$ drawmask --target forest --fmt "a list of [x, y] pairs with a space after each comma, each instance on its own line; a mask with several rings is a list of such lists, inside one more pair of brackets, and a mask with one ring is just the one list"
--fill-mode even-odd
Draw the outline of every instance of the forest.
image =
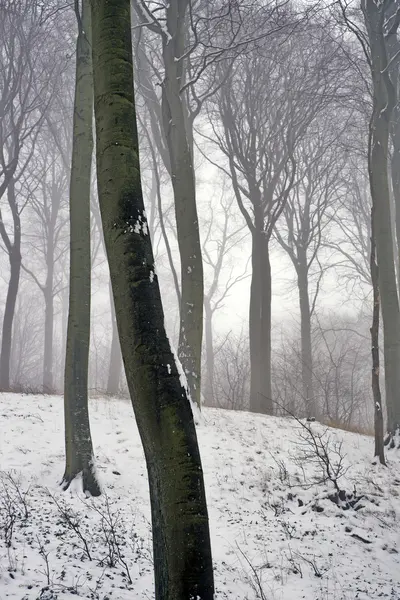
[[90, 0], [0, 0], [0, 600], [71, 600], [76, 596], [93, 600], [301, 600], [400, 600], [400, 0]]

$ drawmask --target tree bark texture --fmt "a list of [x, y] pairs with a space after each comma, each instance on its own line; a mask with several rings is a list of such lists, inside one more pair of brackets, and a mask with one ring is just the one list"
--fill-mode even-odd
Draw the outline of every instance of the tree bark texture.
[[87, 0], [83, 0], [81, 14], [77, 11], [79, 29], [77, 43], [75, 100], [74, 107], [72, 160], [70, 187], [70, 279], [69, 306], [64, 384], [65, 439], [66, 465], [62, 484], [64, 489], [68, 488], [72, 480], [82, 473], [83, 489], [93, 495], [100, 495], [100, 488], [95, 475], [92, 443], [90, 429], [88, 405], [88, 370], [90, 335], [91, 263], [90, 232], [90, 200], [91, 166], [93, 147], [92, 117], [93, 113], [93, 97], [90, 31], [90, 6]]
[[193, 401], [200, 407], [201, 369], [201, 358], [203, 327], [203, 302], [204, 288], [202, 255], [196, 201], [195, 177], [191, 139], [192, 134], [189, 130], [185, 104], [181, 91], [184, 80], [184, 60], [176, 60], [185, 53], [185, 30], [187, 14], [189, 4], [188, 0], [171, 0], [167, 12], [166, 29], [173, 34], [171, 38], [163, 37], [163, 60], [165, 68], [165, 76], [162, 85], [162, 113], [163, 125], [169, 153], [176, 219], [178, 243], [181, 263], [181, 285], [180, 328], [178, 353], [186, 376]]
[[213, 576], [208, 518], [201, 462], [191, 407], [187, 393], [180, 379], [177, 364], [165, 331], [162, 304], [141, 189], [133, 82], [130, 0], [91, 0], [93, 24], [93, 49], [98, 187], [104, 234], [111, 276], [117, 321], [127, 380], [148, 469], [152, 520], [156, 600], [187, 600], [191, 598], [210, 600], [214, 597]]
[[10, 276], [3, 319], [1, 352], [0, 357], [0, 391], [6, 391], [10, 390], [11, 351], [12, 343], [12, 334], [14, 317], [19, 286], [21, 267], [21, 223], [15, 195], [15, 181], [11, 178], [7, 187], [8, 203], [12, 212], [14, 232], [14, 239], [12, 244], [7, 235], [7, 240], [3, 239], [5, 241], [8, 252], [10, 267]]
[[249, 332], [250, 346], [251, 379], [250, 388], [250, 408], [252, 412], [268, 414], [273, 414], [272, 386], [271, 381], [271, 310], [272, 288], [271, 270], [269, 252], [269, 241], [263, 230], [255, 228], [252, 232], [252, 274], [250, 296]]

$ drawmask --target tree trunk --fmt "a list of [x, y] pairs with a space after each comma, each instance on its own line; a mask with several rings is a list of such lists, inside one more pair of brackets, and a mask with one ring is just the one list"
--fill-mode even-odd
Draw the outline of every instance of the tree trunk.
[[16, 208], [15, 189], [15, 184], [13, 179], [11, 179], [7, 188], [9, 207], [10, 205], [13, 214], [14, 240], [12, 245], [9, 250], [10, 276], [5, 307], [3, 319], [1, 352], [0, 357], [0, 391], [10, 391], [10, 378], [12, 335], [14, 316], [19, 286], [21, 266], [21, 228], [19, 212]]
[[215, 372], [214, 350], [213, 343], [213, 337], [212, 320], [213, 314], [210, 302], [206, 296], [204, 301], [205, 315], [205, 342], [206, 364], [206, 380], [204, 390], [205, 404], [208, 406], [216, 406], [216, 401], [214, 392]]
[[119, 387], [122, 370], [122, 359], [119, 338], [116, 320], [114, 302], [112, 292], [111, 281], [110, 284], [110, 300], [112, 324], [112, 339], [110, 355], [110, 361], [107, 385], [107, 394], [111, 396], [117, 396], [119, 392]]
[[301, 350], [302, 372], [302, 379], [303, 397], [308, 418], [317, 418], [316, 410], [316, 406], [313, 389], [313, 369], [312, 350], [311, 327], [311, 311], [309, 297], [307, 264], [306, 259], [297, 267], [297, 272], [299, 296], [301, 327]]
[[53, 392], [53, 339], [54, 317], [54, 298], [53, 289], [54, 261], [53, 240], [49, 232], [47, 255], [47, 272], [46, 283], [44, 288], [45, 312], [44, 341], [43, 378], [43, 389], [44, 393], [49, 393]]
[[127, 380], [148, 469], [152, 520], [156, 600], [185, 600], [197, 598], [212, 600], [214, 593], [209, 528], [202, 469], [193, 417], [187, 393], [180, 380], [177, 366], [164, 326], [164, 316], [141, 189], [133, 83], [130, 0], [91, 0], [93, 23], [93, 46], [98, 188], [105, 240], [110, 269], [118, 327]]
[[250, 411], [273, 415], [272, 385], [271, 380], [271, 312], [272, 288], [271, 271], [269, 252], [269, 241], [262, 230], [258, 228], [252, 232], [252, 277], [250, 295], [250, 304], [249, 327], [251, 374], [250, 405]]
[[400, 281], [400, 111], [397, 107], [394, 112], [394, 120], [392, 132], [393, 150], [391, 162], [391, 173], [395, 215], [395, 227], [397, 242], [396, 249], [397, 247], [397, 253], [395, 253], [399, 283]]
[[171, 0], [167, 13], [167, 30], [172, 33], [172, 38], [163, 41], [163, 60], [165, 68], [165, 76], [162, 86], [162, 110], [163, 126], [169, 151], [177, 228], [178, 243], [181, 262], [181, 293], [179, 342], [178, 353], [186, 376], [193, 401], [200, 407], [202, 338], [203, 332], [203, 304], [204, 290], [202, 257], [196, 201], [195, 176], [190, 140], [191, 136], [185, 116], [186, 107], [180, 91], [184, 79], [183, 60], [176, 60], [185, 53], [184, 40], [188, 0]]
[[380, 387], [380, 379], [379, 332], [380, 304], [379, 285], [379, 276], [378, 267], [376, 261], [376, 252], [374, 232], [374, 210], [372, 207], [371, 214], [371, 251], [370, 262], [371, 278], [373, 289], [373, 315], [372, 326], [370, 330], [371, 335], [372, 353], [372, 385], [374, 404], [375, 451], [374, 456], [379, 458], [380, 463], [385, 465], [384, 446], [384, 428], [383, 411]]
[[66, 465], [62, 484], [64, 489], [68, 488], [72, 480], [82, 473], [83, 489], [93, 495], [100, 495], [100, 488], [95, 475], [92, 443], [90, 429], [88, 407], [88, 367], [90, 336], [91, 262], [90, 233], [90, 199], [91, 165], [93, 149], [92, 119], [93, 103], [92, 72], [90, 34], [90, 6], [87, 0], [82, 1], [82, 16], [77, 15], [79, 27], [77, 43], [76, 76], [71, 177], [70, 186], [70, 286], [64, 390]]
[[379, 278], [379, 287], [383, 321], [385, 377], [388, 441], [394, 444], [393, 437], [400, 426], [400, 314], [393, 249], [388, 172], [389, 125], [396, 102], [396, 94], [388, 70], [388, 61], [384, 31], [385, 14], [384, 5], [375, 3], [374, 0], [365, 0], [364, 14], [368, 31], [371, 56], [371, 72], [373, 81], [374, 97], [373, 112], [370, 124], [370, 131], [368, 165], [372, 203], [374, 210], [374, 226]]

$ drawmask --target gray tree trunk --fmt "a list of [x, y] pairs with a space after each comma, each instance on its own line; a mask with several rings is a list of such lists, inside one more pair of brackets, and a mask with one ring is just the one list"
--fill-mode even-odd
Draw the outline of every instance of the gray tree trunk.
[[68, 488], [72, 480], [82, 473], [83, 489], [93, 495], [100, 495], [100, 488], [95, 475], [92, 443], [90, 430], [88, 406], [88, 367], [90, 336], [91, 262], [90, 231], [90, 192], [93, 145], [92, 123], [93, 103], [92, 69], [90, 35], [90, 6], [88, 0], [83, 0], [81, 15], [77, 15], [79, 28], [77, 43], [76, 80], [74, 111], [72, 160], [70, 190], [70, 284], [64, 388], [66, 466], [62, 484], [64, 489]]
[[165, 330], [162, 304], [141, 189], [133, 82], [130, 5], [129, 0], [91, 0], [93, 23], [93, 46], [98, 189], [105, 241], [110, 269], [118, 327], [128, 385], [147, 463], [151, 504], [156, 600], [186, 600], [198, 598], [209, 600], [214, 598], [213, 573], [206, 501], [201, 463], [193, 417], [187, 393], [180, 380], [177, 365]]
[[315, 401], [313, 387], [313, 366], [312, 349], [311, 326], [311, 310], [309, 296], [307, 258], [305, 257], [297, 267], [297, 273], [299, 296], [301, 327], [301, 350], [302, 372], [302, 381], [303, 395], [307, 416], [313, 418], [317, 418], [316, 402]]
[[1, 352], [0, 357], [0, 391], [6, 391], [10, 390], [10, 379], [12, 336], [13, 323], [19, 286], [21, 267], [21, 224], [15, 196], [15, 181], [11, 178], [7, 187], [8, 201], [13, 217], [14, 237], [13, 244], [7, 237], [8, 243], [6, 243], [8, 252], [10, 267], [10, 276], [3, 319]]
[[371, 70], [374, 94], [373, 111], [370, 126], [369, 171], [371, 195], [374, 212], [374, 226], [379, 276], [379, 287], [383, 320], [385, 376], [388, 440], [392, 440], [395, 433], [400, 426], [400, 315], [393, 248], [388, 171], [388, 149], [390, 120], [396, 103], [396, 94], [387, 68], [388, 60], [385, 44], [384, 25], [386, 16], [383, 5], [378, 5], [372, 0], [365, 0], [364, 11], [369, 38], [371, 57]]
[[170, 40], [163, 39], [163, 60], [165, 68], [165, 76], [162, 85], [162, 113], [163, 125], [169, 153], [175, 208], [178, 241], [181, 264], [181, 294], [179, 343], [178, 352], [193, 399], [200, 408], [201, 374], [201, 358], [203, 327], [203, 301], [204, 293], [203, 266], [196, 201], [195, 178], [191, 138], [193, 133], [189, 130], [185, 103], [181, 93], [181, 87], [184, 81], [184, 68], [182, 60], [176, 60], [185, 53], [185, 32], [187, 13], [189, 5], [188, 0], [171, 0], [167, 13], [167, 30], [173, 34]]
[[268, 414], [273, 414], [272, 386], [271, 377], [271, 317], [272, 283], [269, 253], [269, 241], [261, 229], [254, 229], [252, 233], [252, 274], [250, 296], [249, 330], [251, 374], [250, 393], [250, 411]]
[[216, 406], [216, 402], [214, 385], [215, 381], [215, 360], [214, 355], [213, 332], [212, 323], [213, 313], [210, 302], [206, 296], [204, 300], [205, 318], [205, 344], [206, 366], [206, 379], [204, 387], [204, 392], [205, 404], [209, 406]]

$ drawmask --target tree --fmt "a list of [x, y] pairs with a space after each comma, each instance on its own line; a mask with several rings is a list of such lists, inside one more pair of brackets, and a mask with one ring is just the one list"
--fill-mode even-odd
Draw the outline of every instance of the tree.
[[191, 597], [212, 600], [214, 591], [209, 529], [203, 477], [195, 427], [188, 393], [180, 377], [177, 363], [165, 331], [162, 304], [141, 189], [133, 79], [130, 2], [126, 0], [91, 0], [92, 13], [97, 172], [99, 197], [105, 241], [110, 270], [117, 321], [128, 386], [147, 462], [152, 516], [156, 600], [186, 600]]
[[10, 356], [12, 341], [12, 329], [19, 284], [21, 267], [21, 212], [26, 204], [19, 205], [19, 181], [33, 154], [37, 136], [43, 119], [43, 112], [48, 105], [57, 78], [56, 67], [50, 65], [48, 49], [44, 49], [45, 45], [51, 47], [52, 40], [45, 22], [41, 3], [34, 0], [25, 0], [15, 6], [6, 2], [0, 8], [0, 186], [0, 199], [6, 194], [8, 207], [11, 217], [11, 232], [7, 225], [7, 220], [0, 211], [0, 234], [9, 258], [10, 268], [10, 276], [3, 320], [1, 352], [0, 357], [0, 390], [8, 390], [10, 386]]
[[379, 328], [380, 308], [379, 285], [379, 277], [378, 268], [376, 260], [376, 251], [374, 233], [374, 224], [375, 220], [373, 212], [374, 208], [371, 209], [371, 222], [372, 226], [371, 239], [371, 277], [373, 288], [373, 314], [372, 325], [370, 331], [371, 335], [372, 371], [372, 385], [374, 405], [374, 422], [375, 444], [374, 456], [378, 458], [381, 464], [385, 465], [384, 444], [384, 429], [383, 408], [380, 387], [380, 366], [379, 343]]
[[173, 0], [165, 6], [165, 17], [156, 18], [146, 3], [141, 0], [134, 0], [133, 4], [140, 19], [140, 25], [146, 24], [160, 38], [162, 46], [162, 63], [165, 70], [161, 85], [161, 116], [164, 138], [167, 144], [171, 178], [174, 194], [176, 220], [181, 267], [181, 284], [180, 327], [178, 353], [186, 375], [193, 399], [200, 407], [201, 367], [201, 354], [203, 330], [203, 267], [196, 199], [192, 127], [189, 123], [186, 102], [181, 88], [186, 79], [186, 68], [185, 64], [187, 20], [189, 20], [190, 0]]
[[295, 32], [281, 45], [279, 33], [269, 39], [268, 52], [263, 48], [257, 49], [250, 55], [245, 54], [237, 59], [233, 68], [227, 66], [228, 71], [224, 76], [225, 83], [209, 103], [209, 115], [212, 126], [212, 135], [203, 134], [205, 138], [214, 143], [227, 159], [228, 167], [218, 165], [230, 177], [238, 204], [252, 236], [252, 274], [249, 319], [251, 378], [250, 407], [253, 412], [273, 413], [271, 378], [271, 301], [272, 287], [270, 257], [270, 241], [276, 224], [283, 211], [296, 180], [296, 148], [319, 111], [323, 110], [337, 86], [337, 79], [333, 76], [337, 68], [338, 51], [316, 36], [310, 44], [306, 28]]
[[235, 275], [233, 266], [230, 268], [228, 277], [224, 281], [223, 270], [229, 266], [230, 255], [235, 247], [239, 246], [248, 233], [244, 231], [245, 226], [242, 221], [239, 225], [236, 221], [232, 209], [234, 198], [224, 199], [224, 189], [223, 187], [219, 210], [214, 210], [215, 199], [209, 202], [206, 213], [208, 216], [205, 223], [205, 231], [203, 245], [203, 254], [206, 270], [204, 302], [205, 328], [205, 346], [206, 376], [204, 388], [205, 402], [214, 407], [217, 403], [215, 391], [215, 355], [216, 349], [214, 344], [213, 321], [216, 312], [223, 307], [223, 303], [235, 285], [247, 277], [247, 263], [243, 272]]
[[[326, 117], [313, 125], [307, 137], [300, 141], [296, 154], [297, 170], [296, 183], [286, 202], [281, 221], [275, 228], [275, 233], [279, 243], [287, 253], [296, 271], [300, 310], [301, 334], [301, 351], [303, 398], [308, 417], [318, 418], [318, 405], [314, 392], [313, 377], [312, 332], [311, 324], [322, 280], [325, 270], [320, 263], [319, 256], [323, 243], [325, 233], [334, 213], [341, 186], [341, 173], [344, 157], [337, 143], [338, 132], [337, 123], [331, 124]], [[313, 293], [309, 290], [313, 275], [316, 280]]]
[[81, 4], [76, 0], [75, 8], [78, 25], [78, 31], [76, 47], [76, 79], [73, 128], [72, 162], [70, 184], [70, 274], [69, 305], [64, 383], [65, 440], [66, 464], [62, 483], [63, 489], [67, 489], [74, 478], [81, 473], [83, 489], [94, 496], [100, 495], [100, 488], [95, 475], [92, 443], [90, 430], [88, 404], [88, 370], [90, 335], [91, 265], [91, 251], [90, 196], [93, 143], [92, 121], [93, 109], [92, 63], [90, 34], [91, 28], [89, 0], [83, 0]]
[[[394, 446], [393, 438], [400, 425], [400, 312], [394, 258], [388, 170], [388, 154], [390, 125], [396, 102], [396, 89], [391, 77], [390, 65], [397, 55], [389, 56], [386, 38], [397, 38], [397, 33], [400, 22], [400, 11], [392, 0], [386, 0], [379, 4], [372, 0], [363, 0], [362, 6], [368, 38], [359, 31], [359, 40], [366, 45], [367, 60], [370, 66], [373, 89], [373, 108], [370, 125], [368, 165], [374, 220], [374, 227], [379, 278], [379, 286], [383, 320], [385, 377], [388, 440]], [[398, 54], [399, 45], [392, 42], [389, 46], [392, 51], [394, 47]]]
[[67, 187], [67, 173], [62, 161], [60, 161], [58, 149], [48, 129], [44, 126], [39, 137], [35, 155], [27, 170], [28, 179], [27, 186], [32, 187], [28, 209], [28, 213], [30, 217], [30, 227], [27, 235], [32, 249], [36, 249], [44, 263], [44, 267], [45, 277], [43, 282], [40, 276], [35, 274], [38, 269], [31, 265], [31, 259], [27, 257], [22, 264], [22, 268], [30, 275], [43, 294], [45, 315], [44, 322], [43, 373], [42, 381], [44, 393], [50, 393], [54, 390], [53, 369], [53, 347], [55, 310], [54, 305], [55, 299], [63, 284], [62, 278], [57, 273], [57, 265], [67, 251], [67, 244], [64, 233], [67, 220], [65, 212], [65, 195]]

